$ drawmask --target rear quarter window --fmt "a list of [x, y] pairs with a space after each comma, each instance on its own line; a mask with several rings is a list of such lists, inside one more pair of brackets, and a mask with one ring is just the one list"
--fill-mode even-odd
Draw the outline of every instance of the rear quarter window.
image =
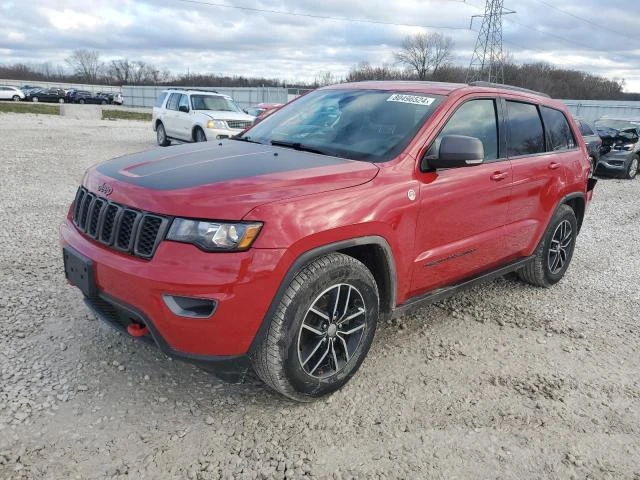
[[548, 150], [553, 151], [558, 151], [576, 148], [576, 142], [568, 122], [563, 112], [549, 107], [541, 106], [541, 113], [550, 143]]
[[154, 106], [158, 108], [162, 107], [162, 105], [168, 93], [166, 92], [162, 92], [155, 101]]

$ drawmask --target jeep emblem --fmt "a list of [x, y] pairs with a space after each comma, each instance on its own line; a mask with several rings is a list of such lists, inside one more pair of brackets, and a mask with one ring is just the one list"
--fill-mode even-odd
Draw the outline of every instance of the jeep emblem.
[[108, 184], [106, 183], [104, 183], [98, 186], [98, 191], [104, 194], [105, 196], [109, 196], [113, 192], [113, 188]]

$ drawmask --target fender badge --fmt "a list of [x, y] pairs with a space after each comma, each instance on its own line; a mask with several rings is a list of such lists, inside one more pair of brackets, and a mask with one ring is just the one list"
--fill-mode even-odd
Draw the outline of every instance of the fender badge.
[[414, 201], [416, 198], [416, 194], [415, 190], [411, 189], [407, 192], [408, 199], [411, 201]]

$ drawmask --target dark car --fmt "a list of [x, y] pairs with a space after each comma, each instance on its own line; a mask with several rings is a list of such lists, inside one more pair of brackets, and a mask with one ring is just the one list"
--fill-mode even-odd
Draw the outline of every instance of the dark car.
[[604, 117], [595, 122], [596, 129], [602, 140], [602, 145], [600, 151], [600, 158], [597, 164], [595, 173], [602, 175], [610, 175], [629, 179], [633, 179], [637, 176], [640, 160], [640, 118], [614, 118]]
[[575, 118], [588, 151], [593, 166], [593, 170], [595, 174], [595, 171], [601, 154], [602, 140], [596, 131], [594, 127], [593, 127], [583, 119]]
[[97, 95], [99, 94], [94, 94], [88, 91], [78, 90], [73, 90], [68, 93], [68, 100], [74, 103], [85, 104], [102, 104], [104, 105], [109, 103], [108, 97]]
[[46, 102], [65, 103], [66, 99], [66, 95], [65, 90], [56, 88], [50, 88], [46, 89], [32, 90], [27, 94], [25, 96], [25, 100], [35, 102]]
[[[60, 229], [66, 278], [83, 292], [85, 301], [102, 319], [132, 336], [154, 342], [167, 354], [205, 364], [216, 373], [242, 380], [251, 366], [272, 389], [303, 402], [335, 392], [355, 374], [370, 349], [378, 323], [485, 280], [516, 271], [523, 281], [548, 288], [562, 279], [572, 259], [578, 233], [596, 184], [579, 131], [563, 103], [530, 91], [502, 85], [423, 82], [361, 82], [321, 88], [291, 102], [242, 134], [220, 141], [172, 147], [172, 152], [154, 149], [104, 162], [88, 170]], [[566, 280], [578, 286], [581, 270]]]

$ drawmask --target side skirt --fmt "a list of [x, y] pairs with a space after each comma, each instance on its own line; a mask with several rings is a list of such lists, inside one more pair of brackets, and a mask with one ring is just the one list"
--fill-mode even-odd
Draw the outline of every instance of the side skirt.
[[489, 281], [515, 271], [533, 261], [534, 257], [532, 256], [508, 264], [495, 270], [483, 273], [465, 280], [460, 283], [437, 289], [409, 299], [401, 305], [396, 306], [392, 313], [392, 317], [395, 318], [402, 316], [416, 309], [432, 303], [436, 302], [481, 283]]

